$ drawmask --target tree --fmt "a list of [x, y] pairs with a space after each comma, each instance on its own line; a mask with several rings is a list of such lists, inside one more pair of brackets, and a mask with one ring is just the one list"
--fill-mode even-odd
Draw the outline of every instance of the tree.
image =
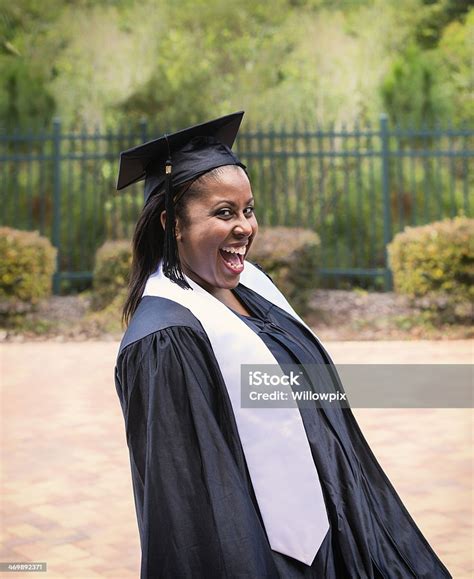
[[453, 105], [453, 121], [458, 124], [463, 123], [467, 125], [474, 123], [473, 88], [473, 77], [472, 60], [474, 52], [474, 8], [465, 17], [464, 22], [452, 21], [444, 30], [439, 42], [436, 52], [439, 74], [447, 91], [448, 97]]
[[39, 60], [32, 57], [32, 47], [41, 44], [47, 25], [53, 22], [61, 10], [61, 2], [57, 0], [42, 2], [35, 0], [22, 0], [4, 6], [0, 12], [0, 126], [10, 129], [14, 127], [28, 127], [49, 122], [55, 110], [55, 101], [48, 87], [52, 69], [52, 60]]
[[461, 22], [472, 6], [472, 0], [423, 0], [418, 25], [416, 29], [415, 36], [417, 43], [422, 47], [426, 49], [434, 48], [438, 43], [443, 34], [443, 30], [452, 22], [456, 21]]
[[429, 125], [446, 119], [450, 111], [449, 103], [444, 100], [442, 89], [433, 58], [428, 54], [424, 53], [418, 46], [412, 44], [396, 59], [381, 85], [381, 93], [384, 105], [384, 110], [388, 113], [391, 120], [403, 126], [417, 127], [423, 124]]

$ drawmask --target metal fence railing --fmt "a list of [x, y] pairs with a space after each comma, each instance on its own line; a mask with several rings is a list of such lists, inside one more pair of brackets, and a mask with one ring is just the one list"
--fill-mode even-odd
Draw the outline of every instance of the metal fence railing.
[[[390, 126], [383, 114], [377, 126], [305, 129], [246, 129], [240, 133], [234, 149], [248, 167], [257, 204], [257, 216], [261, 226], [280, 225], [307, 227], [317, 232], [321, 239], [321, 275], [334, 287], [348, 282], [389, 289], [391, 283], [385, 248], [395, 233], [409, 225], [417, 225], [460, 214], [471, 215], [471, 200], [474, 177], [470, 162], [474, 154], [474, 129], [459, 127], [410, 129]], [[1, 224], [21, 229], [36, 230], [49, 237], [58, 249], [58, 268], [54, 281], [55, 292], [66, 291], [74, 285], [82, 286], [91, 280], [95, 250], [107, 239], [131, 238], [136, 219], [142, 205], [142, 183], [118, 194], [115, 190], [118, 157], [120, 151], [160, 135], [162, 130], [152, 130], [144, 120], [138, 129], [103, 133], [64, 131], [58, 119], [49, 131], [0, 134], [0, 166]]]

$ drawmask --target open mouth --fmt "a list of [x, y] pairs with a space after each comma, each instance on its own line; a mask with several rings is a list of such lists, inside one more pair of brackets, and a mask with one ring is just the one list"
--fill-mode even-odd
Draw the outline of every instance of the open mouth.
[[241, 273], [244, 268], [244, 259], [246, 251], [246, 247], [244, 246], [239, 248], [233, 248], [233, 251], [221, 249], [219, 251], [224, 262], [228, 269], [234, 273]]

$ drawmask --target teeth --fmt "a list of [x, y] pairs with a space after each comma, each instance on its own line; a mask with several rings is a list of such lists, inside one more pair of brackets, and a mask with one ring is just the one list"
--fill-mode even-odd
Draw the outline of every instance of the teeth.
[[225, 260], [228, 265], [228, 266], [237, 271], [238, 270], [240, 270], [241, 266], [241, 265], [234, 264]]
[[246, 246], [241, 246], [243, 247], [236, 248], [232, 247], [222, 248], [223, 251], [226, 251], [230, 253], [236, 253], [242, 255], [244, 255], [246, 250]]

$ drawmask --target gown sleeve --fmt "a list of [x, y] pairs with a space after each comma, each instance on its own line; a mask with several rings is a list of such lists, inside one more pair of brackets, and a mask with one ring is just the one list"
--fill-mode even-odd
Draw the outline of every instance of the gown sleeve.
[[117, 361], [115, 381], [123, 412], [130, 457], [133, 487], [142, 552], [141, 578], [234, 577], [253, 578], [278, 576], [256, 504], [232, 411], [221, 373], [206, 335], [186, 327], [172, 327], [155, 332], [124, 348]]

